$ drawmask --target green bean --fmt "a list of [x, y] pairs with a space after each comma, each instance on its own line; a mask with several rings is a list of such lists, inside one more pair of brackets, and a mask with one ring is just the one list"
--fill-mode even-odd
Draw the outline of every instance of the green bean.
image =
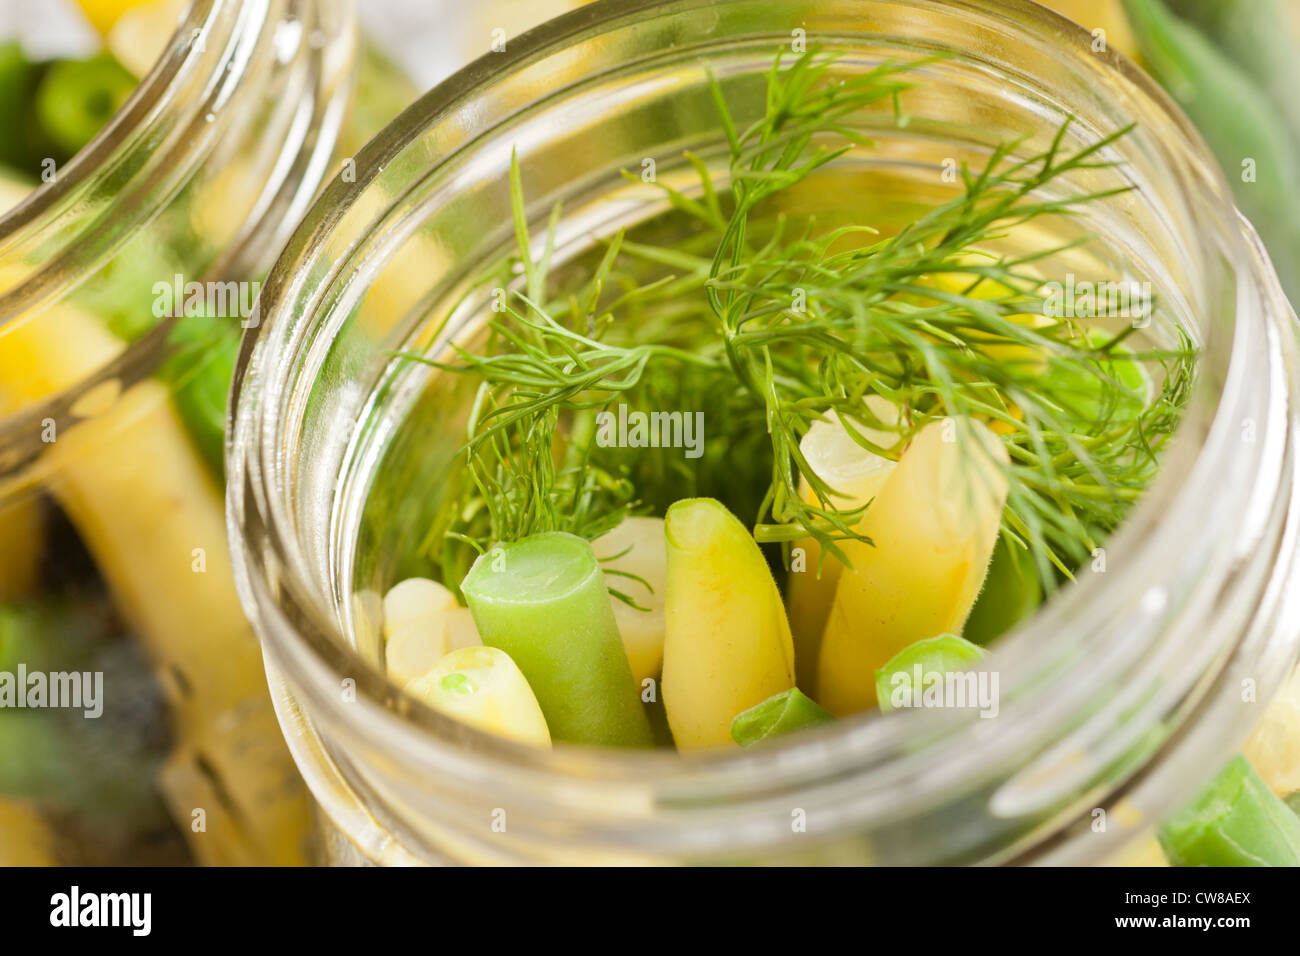
[[128, 98], [137, 85], [137, 79], [110, 54], [103, 53], [84, 60], [65, 60], [54, 63], [41, 82], [36, 95], [36, 112], [42, 125], [53, 141], [71, 156], [87, 145]]
[[1300, 59], [1296, 55], [1296, 47], [1300, 39], [1300, 16], [1293, 3], [1282, 0], [1169, 0], [1168, 4], [1173, 13], [1197, 27], [1214, 45], [1249, 75], [1270, 96], [1273, 106], [1286, 121], [1293, 137], [1300, 141]]
[[967, 640], [982, 647], [1032, 615], [1042, 601], [1042, 590], [1032, 557], [1027, 549], [1002, 537], [995, 547], [988, 572], [981, 591], [964, 626], [962, 636]]
[[737, 715], [731, 723], [730, 732], [736, 743], [747, 747], [780, 736], [833, 721], [835, 717], [795, 687], [776, 694]]
[[201, 316], [181, 316], [169, 336], [169, 342], [175, 350], [160, 369], [160, 377], [171, 386], [173, 402], [191, 438], [214, 475], [219, 478], [224, 474], [224, 436], [226, 404], [239, 347], [238, 328], [228, 321]]
[[615, 746], [650, 746], [652, 735], [616, 624], [603, 574], [589, 542], [572, 534], [551, 531], [495, 547], [476, 561], [461, 586], [484, 645], [504, 650], [523, 673], [537, 699], [554, 740]]
[[43, 161], [49, 158], [61, 163], [69, 156], [51, 140], [36, 115], [36, 92], [50, 65], [29, 60], [17, 42], [0, 43], [0, 132], [0, 163], [21, 174], [26, 179], [36, 180], [41, 174]]
[[21, 664], [24, 674], [77, 671], [103, 674], [100, 694], [109, 699], [100, 717], [93, 718], [76, 709], [36, 709], [0, 708], [0, 794], [35, 800], [48, 807], [75, 814], [102, 835], [114, 838], [167, 827], [167, 817], [156, 788], [156, 777], [164, 759], [166, 735], [150, 725], [164, 720], [161, 701], [140, 652], [132, 644], [106, 633], [112, 622], [106, 610], [89, 601], [82, 604], [56, 602], [48, 605], [0, 605], [0, 669], [16, 682]]
[[[909, 695], [905, 689], [910, 689], [910, 694], [919, 697], [930, 674], [946, 674], [964, 671], [987, 656], [987, 652], [973, 643], [953, 634], [945, 634], [913, 643], [905, 648], [888, 661], [885, 666], [875, 672], [877, 699], [881, 710], [887, 712], [895, 708], [900, 700]], [[916, 678], [919, 671], [920, 683]]]
[[1272, 792], [1245, 758], [1239, 754], [1194, 797], [1159, 827], [1158, 839], [1170, 863], [1175, 866], [1300, 866], [1300, 818]]

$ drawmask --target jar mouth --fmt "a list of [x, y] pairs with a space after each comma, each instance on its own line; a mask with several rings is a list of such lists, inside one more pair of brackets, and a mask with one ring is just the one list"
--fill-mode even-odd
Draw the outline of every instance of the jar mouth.
[[[185, 77], [201, 67], [205, 53], [195, 41], [204, 27], [212, 24], [223, 5], [222, 0], [200, 0], [186, 10], [164, 52], [121, 107], [83, 149], [70, 160], [53, 181], [42, 182], [22, 202], [0, 215], [0, 255], [16, 255], [52, 235], [56, 237], [50, 260], [58, 260], [73, 250], [94, 225], [75, 214], [74, 204], [90, 190], [94, 180], [107, 169], [131, 162], [133, 144], [148, 137], [158, 120], [159, 105], [167, 101]], [[42, 273], [49, 271], [49, 263], [42, 263], [16, 282], [8, 280], [0, 298], [0, 324], [60, 295], [59, 283], [42, 279]], [[107, 249], [99, 258], [106, 260], [112, 251]], [[137, 209], [136, 215], [148, 214], [145, 209]], [[128, 211], [110, 208], [109, 213]]]
[[[598, 74], [649, 65], [618, 60], [616, 41], [593, 43], [652, 22], [679, 17], [678, 45], [664, 57], [741, 41], [789, 44], [789, 32], [740, 30], [737, 20], [758, 21], [753, 2], [595, 3], [549, 22], [463, 69], [413, 104], [357, 157], [355, 182], [335, 178], [286, 247], [262, 292], [263, 324], [245, 338], [230, 409], [228, 510], [239, 592], [277, 671], [284, 675], [303, 712], [340, 734], [382, 749], [387, 759], [455, 776], [495, 774], [498, 782], [577, 780], [608, 795], [632, 784], [649, 784], [664, 801], [689, 790], [693, 800], [761, 798], [775, 789], [819, 782], [837, 793], [844, 814], [883, 814], [901, 786], [922, 803], [960, 778], [979, 777], [1010, 754], [1045, 748], [1048, 734], [1107, 683], [1121, 682], [1137, 658], [1116, 626], [1147, 627], [1128, 641], [1157, 654], [1173, 603], [1183, 601], [1205, 555], [1187, 539], [1221, 520], [1204, 511], [1224, 473], [1217, 455], [1239, 415], [1258, 412], [1260, 396], [1245, 379], [1243, 354], [1266, 347], [1251, 275], [1252, 265], [1225, 183], [1191, 124], [1145, 74], [1115, 52], [1094, 53], [1089, 32], [1034, 3], [903, 0], [853, 4], [778, 4], [785, 22], [806, 29], [810, 45], [820, 39], [869, 50], [911, 15], [943, 32], [905, 37], [919, 48], [952, 46], [993, 72], [998, 67], [1001, 43], [1057, 49], [1075, 81], [1100, 101], [1108, 98], [1162, 134], [1142, 139], [1139, 178], [1148, 187], [1159, 170], [1161, 191], [1182, 222], [1201, 226], [1189, 240], [1201, 267], [1182, 304], [1203, 312], [1227, 302], [1238, 322], [1211, 322], [1205, 329], [1196, 388], [1158, 478], [1106, 547], [1111, 562], [1131, 570], [1123, 575], [1090, 575], [1065, 589], [1024, 626], [1001, 639], [989, 664], [1000, 668], [1004, 685], [1023, 689], [1003, 709], [1052, 717], [1001, 721], [995, 735], [976, 719], [935, 711], [898, 719], [861, 715], [752, 751], [618, 752], [560, 745], [544, 752], [472, 730], [407, 697], [352, 648], [335, 600], [352, 585], [338, 567], [325, 567], [302, 547], [306, 539], [339, 541], [356, 534], [356, 516], [325, 526], [305, 526], [293, 496], [300, 491], [301, 466], [286, 449], [303, 432], [303, 367], [320, 371], [324, 346], [362, 295], [363, 270], [395, 249], [446, 191], [457, 189], [464, 157], [491, 147], [506, 162], [510, 135], [539, 135], [528, 113], [562, 100]], [[556, 65], [581, 62], [583, 81], [554, 87]], [[340, 678], [354, 680], [358, 700], [342, 708], [336, 700]], [[989, 47], [977, 53], [964, 47], [961, 30], [976, 30]], [[1037, 87], [1042, 100], [1070, 114], [1072, 105]], [[1185, 690], [1198, 683], [1188, 672], [1164, 676]], [[1084, 653], [1092, 665], [1070, 678], [1067, 671]], [[1247, 480], [1244, 499], [1269, 494]], [[1217, 568], [1216, 587], [1231, 573]]]
[[[55, 421], [60, 431], [107, 412], [103, 402], [83, 401], [85, 395], [117, 395], [152, 377], [171, 353], [175, 317], [164, 317], [160, 287], [226, 289], [242, 284], [233, 301], [243, 303], [310, 202], [326, 174], [350, 95], [356, 36], [352, 0], [197, 0], [187, 6], [159, 59], [104, 128], [55, 175], [0, 218], [0, 349], [23, 348], [19, 327], [31, 323], [39, 336], [51, 307], [73, 299], [114, 331], [98, 354], [99, 368], [71, 342], [66, 364], [47, 354], [58, 380], [0, 409], [0, 480], [6, 492], [28, 494], [56, 466], [40, 436], [43, 421]], [[258, 311], [237, 304], [241, 325], [257, 320]]]

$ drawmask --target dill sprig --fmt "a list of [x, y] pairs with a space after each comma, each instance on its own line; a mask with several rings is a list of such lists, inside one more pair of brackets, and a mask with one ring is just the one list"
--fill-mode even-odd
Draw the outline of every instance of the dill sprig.
[[[457, 348], [455, 361], [424, 361], [480, 380], [464, 453], [468, 483], [437, 523], [437, 532], [479, 547], [559, 528], [594, 538], [633, 511], [664, 507], [664, 496], [686, 497], [700, 477], [684, 465], [629, 464], [594, 444], [594, 416], [619, 398], [656, 408], [686, 408], [703, 401], [730, 427], [712, 438], [716, 468], [770, 468], [751, 507], [758, 541], [789, 542], [808, 535], [843, 560], [837, 542], [856, 537], [861, 510], [843, 510], [799, 450], [811, 422], [833, 414], [865, 449], [897, 459], [915, 431], [935, 418], [981, 419], [1000, 433], [1012, 460], [1003, 533], [1029, 548], [1048, 587], [1088, 558], [1150, 481], [1191, 387], [1194, 352], [1185, 336], [1174, 350], [1129, 351], [1131, 328], [1109, 335], [1048, 314], [1040, 264], [1072, 249], [1081, 239], [1012, 259], [989, 252], [1010, 230], [1044, 215], [1065, 215], [1126, 188], [1048, 199], [1046, 187], [1072, 172], [1111, 167], [1105, 153], [1128, 129], [1120, 129], [1074, 152], [1064, 151], [1068, 120], [1043, 152], [1018, 159], [1019, 141], [996, 148], [979, 171], [962, 167], [962, 192], [881, 239], [865, 224], [819, 232], [815, 221], [764, 213], [768, 200], [870, 141], [851, 125], [855, 116], [886, 102], [902, 122], [901, 101], [917, 63], [886, 63], [847, 80], [832, 77], [833, 60], [811, 51], [785, 69], [778, 54], [768, 76], [765, 115], [745, 128], [737, 126], [719, 83], [711, 86], [729, 151], [726, 190], [718, 189], [704, 161], [686, 154], [700, 180], [698, 197], [658, 184], [666, 203], [693, 228], [688, 236], [665, 244], [615, 235], [567, 290], [549, 269], [559, 209], [554, 210], [539, 256], [533, 252], [517, 160], [510, 171], [518, 256], [494, 275], [512, 291], [492, 317], [484, 349]], [[883, 396], [899, 411], [898, 422], [874, 421], [864, 400]], [[898, 433], [890, 447], [878, 447], [863, 434], [867, 428]]]

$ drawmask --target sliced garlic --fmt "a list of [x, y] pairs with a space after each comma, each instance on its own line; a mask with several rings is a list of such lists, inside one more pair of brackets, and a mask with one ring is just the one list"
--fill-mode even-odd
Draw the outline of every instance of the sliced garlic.
[[440, 583], [424, 578], [410, 578], [400, 582], [389, 590], [383, 600], [383, 628], [385, 636], [391, 638], [392, 634], [409, 624], [422, 622], [431, 628], [435, 627], [434, 620], [444, 611], [457, 607], [455, 595]]
[[450, 649], [448, 639], [448, 625], [440, 613], [427, 621], [408, 622], [402, 625], [389, 636], [385, 651], [386, 670], [394, 681], [403, 685], [426, 673], [440, 661]]
[[663, 519], [648, 517], [629, 517], [612, 530], [594, 541], [593, 548], [606, 575], [606, 585], [632, 598], [644, 611], [631, 606], [621, 599], [610, 596], [615, 618], [637, 685], [648, 679], [657, 677], [662, 669], [665, 626], [664, 605], [667, 571]]

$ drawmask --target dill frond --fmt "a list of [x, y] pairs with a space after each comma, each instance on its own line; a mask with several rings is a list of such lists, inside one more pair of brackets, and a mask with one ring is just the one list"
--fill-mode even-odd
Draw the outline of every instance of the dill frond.
[[[892, 104], [896, 117], [916, 63], [887, 63], [846, 80], [831, 77], [832, 59], [810, 51], [786, 67], [774, 58], [763, 117], [743, 129], [735, 122], [719, 84], [711, 86], [730, 153], [727, 188], [720, 189], [699, 157], [685, 156], [701, 179], [698, 199], [666, 185], [658, 187], [675, 215], [692, 224], [689, 236], [667, 243], [619, 234], [601, 244], [600, 257], [567, 286], [549, 273], [557, 209], [539, 255], [534, 257], [517, 160], [510, 175], [518, 256], [497, 275], [513, 283], [509, 302], [491, 320], [484, 350], [457, 349], [453, 362], [412, 357], [480, 381], [464, 452], [467, 481], [434, 530], [478, 548], [550, 529], [596, 537], [634, 511], [662, 511], [673, 499], [720, 490], [734, 511], [752, 515], [758, 541], [786, 543], [808, 535], [843, 560], [836, 542], [855, 537], [861, 511], [841, 511], [798, 447], [816, 418], [837, 415], [864, 448], [897, 459], [914, 432], [935, 418], [978, 419], [997, 426], [1012, 460], [1003, 533], [1030, 549], [1048, 589], [1080, 565], [1120, 522], [1152, 478], [1189, 392], [1196, 354], [1185, 334], [1173, 350], [1129, 351], [1130, 330], [1101, 338], [1075, 320], [1050, 317], [1036, 263], [1069, 250], [1081, 239], [1018, 258], [996, 257], [987, 250], [1009, 231], [1042, 215], [1063, 215], [1123, 189], [1052, 199], [1045, 187], [1074, 171], [1108, 167], [1104, 154], [1129, 130], [1121, 129], [1069, 154], [1064, 149], [1068, 120], [1043, 152], [1017, 159], [1018, 142], [998, 147], [979, 171], [963, 167], [960, 194], [923, 212], [886, 239], [864, 224], [817, 232], [815, 222], [762, 213], [767, 201], [868, 142], [852, 125], [853, 116], [880, 104]], [[708, 407], [728, 426], [698, 463], [648, 454], [619, 459], [593, 441], [595, 415], [620, 400], [654, 408]], [[863, 435], [864, 398], [882, 395], [900, 409], [897, 443], [879, 448]], [[1150, 387], [1134, 387], [1124, 366], [1144, 367]]]

